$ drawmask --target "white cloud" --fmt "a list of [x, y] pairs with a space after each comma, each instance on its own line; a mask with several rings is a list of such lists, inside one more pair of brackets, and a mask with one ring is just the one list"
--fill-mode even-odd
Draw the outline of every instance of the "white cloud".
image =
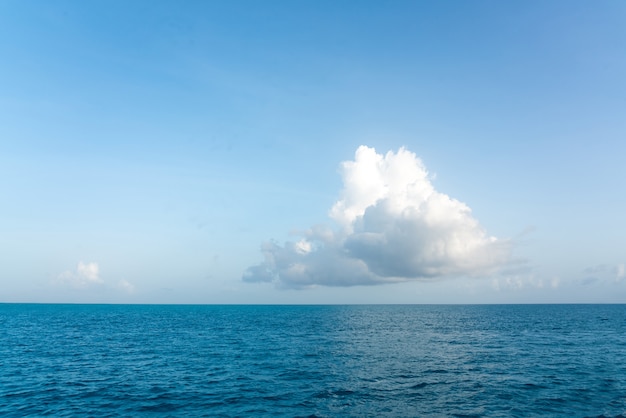
[[560, 285], [560, 280], [557, 276], [547, 279], [538, 277], [533, 274], [518, 274], [508, 275], [506, 274], [500, 277], [496, 277], [492, 279], [492, 286], [495, 291], [518, 291], [530, 289], [557, 289]]
[[385, 155], [379, 154], [372, 148], [361, 146], [356, 151], [355, 160], [342, 163], [341, 170], [344, 186], [339, 200], [332, 206], [329, 215], [339, 228], [334, 229], [324, 226], [316, 226], [303, 233], [301, 239], [296, 242], [287, 242], [282, 246], [274, 242], [263, 243], [264, 262], [250, 268], [244, 273], [243, 280], [253, 282], [273, 282], [286, 287], [303, 287], [316, 285], [343, 286], [386, 283], [413, 280], [431, 280], [452, 276], [489, 274], [508, 261], [510, 243], [488, 235], [472, 215], [469, 206], [435, 190], [425, 167], [415, 154], [403, 148], [396, 152], [389, 152]]
[[135, 292], [135, 286], [131, 283], [128, 281], [124, 279], [123, 279], [118, 282], [117, 287], [120, 290], [126, 293], [131, 294]]
[[60, 283], [69, 285], [78, 288], [83, 288], [93, 284], [102, 284], [103, 280], [99, 276], [99, 265], [95, 262], [85, 263], [81, 261], [77, 265], [76, 269], [66, 271], [58, 275], [57, 280]]

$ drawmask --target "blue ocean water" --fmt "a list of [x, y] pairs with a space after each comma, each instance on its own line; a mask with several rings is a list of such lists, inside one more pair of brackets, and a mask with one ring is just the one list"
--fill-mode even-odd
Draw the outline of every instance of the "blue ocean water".
[[506, 305], [438, 306], [434, 305], [344, 306], [197, 306], [0, 304], [0, 416], [59, 416], [305, 416], [314, 417], [357, 416], [522, 416], [580, 416], [626, 417], [626, 305]]

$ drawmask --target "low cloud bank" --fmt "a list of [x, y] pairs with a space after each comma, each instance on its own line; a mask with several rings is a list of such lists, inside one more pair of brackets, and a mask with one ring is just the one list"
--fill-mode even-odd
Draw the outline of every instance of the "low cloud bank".
[[505, 263], [509, 256], [510, 243], [488, 235], [471, 213], [471, 209], [463, 203], [435, 190], [423, 163], [415, 154], [403, 148], [383, 155], [366, 146], [360, 146], [356, 151], [354, 161], [342, 162], [340, 171], [344, 186], [339, 199], [330, 210], [329, 215], [337, 227], [315, 226], [301, 234], [301, 239], [283, 243], [267, 242], [262, 244], [263, 262], [247, 269], [243, 276], [245, 282], [273, 282], [282, 287], [301, 288], [317, 285], [336, 286], [370, 285], [415, 280], [433, 280], [454, 276], [472, 276], [492, 273]]

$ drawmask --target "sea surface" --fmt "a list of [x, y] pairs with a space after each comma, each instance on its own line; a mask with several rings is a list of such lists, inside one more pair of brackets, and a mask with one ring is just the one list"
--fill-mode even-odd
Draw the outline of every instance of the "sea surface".
[[68, 305], [0, 304], [0, 416], [188, 416], [383, 417], [478, 417], [483, 416], [520, 417], [558, 416], [577, 417], [626, 417], [626, 305], [427, 305], [267, 306]]

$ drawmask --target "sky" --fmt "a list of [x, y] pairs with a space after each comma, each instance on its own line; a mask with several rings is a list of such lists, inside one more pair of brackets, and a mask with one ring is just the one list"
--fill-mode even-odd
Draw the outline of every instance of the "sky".
[[0, 2], [0, 302], [83, 303], [322, 303], [626, 303], [626, 3], [622, 1], [354, 1], [82, 1], [5, 0]]

